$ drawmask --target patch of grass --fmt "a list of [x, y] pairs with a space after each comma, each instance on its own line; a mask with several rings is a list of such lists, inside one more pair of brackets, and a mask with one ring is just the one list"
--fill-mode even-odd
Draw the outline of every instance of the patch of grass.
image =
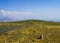
[[30, 21], [29, 19], [28, 21], [14, 22], [12, 22], [0, 23], [1, 25], [0, 24], [0, 29], [5, 28], [5, 29], [9, 27], [9, 28], [14, 27], [16, 27], [20, 25], [23, 27], [21, 29], [20, 27], [14, 30], [9, 31], [0, 33], [0, 43], [60, 43], [60, 27], [57, 26], [60, 26], [60, 22], [59, 24], [56, 22], [48, 22], [44, 21], [43, 23], [43, 21], [39, 22], [41, 21], [32, 20]]

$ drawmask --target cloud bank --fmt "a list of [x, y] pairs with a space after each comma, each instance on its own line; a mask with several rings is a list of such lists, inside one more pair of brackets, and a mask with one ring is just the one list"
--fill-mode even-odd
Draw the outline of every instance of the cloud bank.
[[[20, 12], [16, 11], [12, 11], [0, 10], [0, 18], [3, 17], [8, 17], [14, 20], [22, 20], [33, 19], [46, 20], [58, 21], [60, 16], [58, 15], [60, 15], [59, 12], [54, 13], [56, 12], [45, 12], [47, 11], [40, 12], [42, 11], [38, 12], [32, 12], [34, 13], [30, 12], [22, 12], [18, 11]], [[44, 13], [43, 14], [43, 12], [44, 12]], [[50, 14], [49, 15], [49, 13], [50, 13]], [[56, 15], [57, 15], [57, 16], [56, 17]]]
[[8, 11], [2, 10], [1, 9], [0, 14], [7, 15], [17, 15], [28, 14], [32, 14], [32, 12], [24, 12], [12, 11]]
[[12, 11], [0, 10], [0, 16], [3, 15], [2, 18], [4, 16], [5, 18], [5, 16], [13, 19], [14, 20], [22, 20], [30, 18], [32, 14], [32, 12], [24, 12], [16, 11]]

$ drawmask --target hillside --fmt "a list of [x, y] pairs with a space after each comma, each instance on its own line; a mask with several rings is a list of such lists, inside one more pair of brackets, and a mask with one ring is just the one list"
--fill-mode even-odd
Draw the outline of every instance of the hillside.
[[60, 43], [60, 23], [56, 22], [49, 21], [37, 20], [26, 20], [24, 21], [9, 22], [0, 22], [0, 43]]

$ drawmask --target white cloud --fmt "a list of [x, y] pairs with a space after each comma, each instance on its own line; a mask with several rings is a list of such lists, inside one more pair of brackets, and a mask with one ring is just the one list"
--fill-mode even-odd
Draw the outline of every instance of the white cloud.
[[0, 14], [7, 15], [17, 15], [28, 14], [32, 14], [32, 12], [24, 12], [12, 11], [8, 11], [2, 10], [1, 9]]

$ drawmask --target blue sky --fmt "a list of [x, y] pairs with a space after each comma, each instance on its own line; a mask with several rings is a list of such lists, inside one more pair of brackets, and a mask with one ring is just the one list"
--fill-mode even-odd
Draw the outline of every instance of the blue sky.
[[33, 19], [45, 20], [56, 21], [60, 21], [60, 0], [0, 0], [0, 14], [5, 15], [3, 16], [7, 16], [14, 19], [15, 20], [20, 20]]

